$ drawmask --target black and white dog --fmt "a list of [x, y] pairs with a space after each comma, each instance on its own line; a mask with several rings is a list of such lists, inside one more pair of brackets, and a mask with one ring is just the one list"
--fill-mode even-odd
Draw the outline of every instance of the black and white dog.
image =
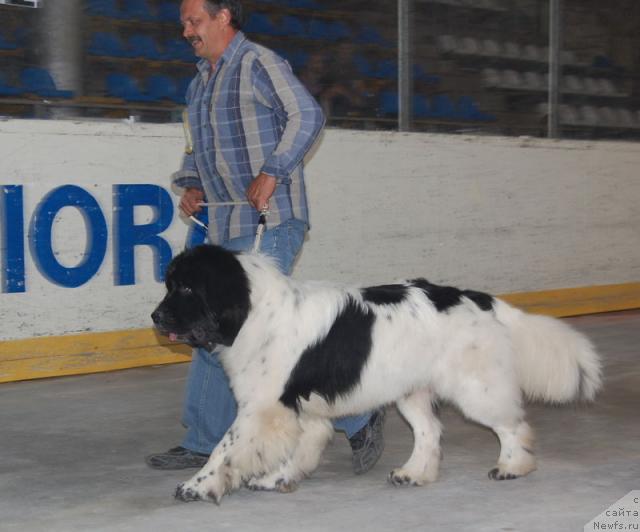
[[218, 352], [238, 403], [238, 417], [211, 455], [207, 464], [190, 480], [178, 486], [175, 496], [183, 501], [204, 500], [219, 502], [223, 495], [245, 483], [249, 488], [288, 491], [315, 469], [333, 431], [330, 418], [364, 412], [394, 402], [413, 430], [415, 447], [407, 463], [391, 472], [388, 480], [395, 485], [419, 485], [436, 480], [439, 468], [441, 427], [431, 405], [439, 398], [452, 402], [467, 418], [491, 428], [498, 436], [501, 448], [497, 465], [488, 475], [497, 480], [517, 478], [536, 469], [532, 432], [524, 417], [521, 395], [557, 404], [579, 398], [591, 401], [600, 386], [600, 361], [588, 339], [557, 319], [524, 313], [485, 293], [434, 285], [423, 279], [366, 288], [347, 287], [326, 283], [296, 281], [281, 274], [269, 260], [259, 255], [233, 253], [216, 246], [200, 246], [177, 255], [168, 268], [166, 279], [167, 294], [151, 316], [159, 331], [174, 340]]

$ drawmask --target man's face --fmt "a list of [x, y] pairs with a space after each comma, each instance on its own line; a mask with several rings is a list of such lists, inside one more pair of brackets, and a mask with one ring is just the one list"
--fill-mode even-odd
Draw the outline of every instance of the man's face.
[[181, 5], [181, 21], [183, 28], [183, 35], [192, 45], [195, 55], [215, 63], [223, 53], [228, 42], [227, 38], [230, 27], [228, 21], [229, 17], [228, 10], [221, 10], [216, 16], [211, 16], [205, 8], [205, 0], [184, 0]]

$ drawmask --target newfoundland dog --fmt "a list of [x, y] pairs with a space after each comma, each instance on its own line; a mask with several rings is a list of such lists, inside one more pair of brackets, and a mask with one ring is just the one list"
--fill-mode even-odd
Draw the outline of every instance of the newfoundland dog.
[[167, 294], [151, 316], [158, 330], [172, 340], [217, 352], [230, 380], [238, 405], [237, 418], [200, 471], [176, 489], [175, 497], [183, 501], [204, 500], [219, 502], [223, 495], [243, 484], [252, 489], [291, 491], [301, 479], [314, 471], [333, 431], [330, 418], [365, 412], [393, 402], [414, 431], [414, 449], [407, 462], [388, 475], [393, 485], [421, 485], [436, 480], [439, 466], [441, 425], [431, 406], [438, 398], [454, 403], [467, 418], [493, 429], [500, 441], [500, 452], [497, 465], [488, 472], [491, 479], [514, 479], [536, 469], [532, 433], [522, 408], [522, 396], [558, 404], [575, 399], [592, 400], [600, 386], [600, 361], [589, 340], [559, 320], [523, 312], [485, 293], [432, 284], [421, 278], [385, 285], [362, 288], [319, 282], [302, 282], [283, 276], [269, 259], [255, 254], [234, 253], [217, 246], [205, 245], [183, 252], [172, 261], [166, 275]]

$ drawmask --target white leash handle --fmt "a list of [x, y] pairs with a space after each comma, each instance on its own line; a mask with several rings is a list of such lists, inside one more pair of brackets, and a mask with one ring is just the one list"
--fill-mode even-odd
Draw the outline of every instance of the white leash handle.
[[203, 228], [207, 231], [208, 231], [208, 226], [194, 216], [192, 215], [188, 217], [190, 220], [199, 226]]
[[254, 241], [253, 252], [256, 253], [259, 251], [262, 238], [264, 232], [266, 227], [266, 219], [268, 212], [268, 207], [266, 206], [260, 211], [260, 215], [256, 232], [255, 240]]
[[248, 201], [244, 200], [246, 201], [231, 201], [209, 202], [200, 202], [196, 205], [201, 206], [232, 206], [247, 205]]

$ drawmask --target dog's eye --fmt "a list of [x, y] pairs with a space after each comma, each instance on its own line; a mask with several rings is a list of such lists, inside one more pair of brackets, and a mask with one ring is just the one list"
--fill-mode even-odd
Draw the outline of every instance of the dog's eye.
[[180, 286], [180, 291], [185, 294], [192, 294], [192, 290], [190, 287], [186, 286], [182, 286], [181, 288]]

